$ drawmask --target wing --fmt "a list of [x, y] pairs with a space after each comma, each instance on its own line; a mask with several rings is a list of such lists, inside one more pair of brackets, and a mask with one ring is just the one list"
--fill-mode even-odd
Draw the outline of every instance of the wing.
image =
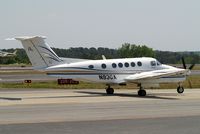
[[133, 75], [131, 75], [125, 78], [125, 81], [128, 82], [137, 82], [143, 80], [157, 79], [164, 76], [172, 76], [181, 75], [185, 75], [187, 72], [187, 70], [183, 69], [164, 69], [162, 70], [157, 70], [145, 72], [138, 73]]

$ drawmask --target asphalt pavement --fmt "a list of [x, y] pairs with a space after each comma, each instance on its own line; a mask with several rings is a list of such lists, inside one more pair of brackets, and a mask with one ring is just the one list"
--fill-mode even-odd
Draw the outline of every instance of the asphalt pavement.
[[200, 132], [200, 89], [187, 89], [184, 94], [178, 95], [176, 91], [171, 89], [167, 90], [147, 90], [148, 94], [146, 97], [138, 97], [135, 90], [116, 90], [116, 95], [106, 95], [104, 90], [96, 89], [90, 89], [86, 90], [82, 89], [72, 90], [48, 89], [20, 89], [16, 90], [12, 89], [2, 89], [0, 92], [0, 134], [9, 134], [13, 133], [18, 134], [33, 134], [37, 133], [46, 134], [67, 134], [65, 133], [74, 134], [100, 134], [104, 133], [115, 134], [120, 133], [133, 134], [141, 134], [145, 133], [152, 134], [175, 134], [179, 133], [186, 134], [196, 134]]

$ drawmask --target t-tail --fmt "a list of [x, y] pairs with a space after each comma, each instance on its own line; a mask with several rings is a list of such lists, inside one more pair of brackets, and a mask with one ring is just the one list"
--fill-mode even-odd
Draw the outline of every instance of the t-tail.
[[43, 69], [52, 66], [60, 64], [64, 63], [63, 62], [63, 60], [59, 58], [56, 54], [49, 46], [49, 45], [43, 40], [47, 38], [40, 36], [30, 36], [26, 37], [28, 36], [24, 37], [19, 37], [13, 38], [20, 41], [21, 41], [22, 44], [28, 56], [28, 57], [32, 64], [35, 70], [36, 69]]

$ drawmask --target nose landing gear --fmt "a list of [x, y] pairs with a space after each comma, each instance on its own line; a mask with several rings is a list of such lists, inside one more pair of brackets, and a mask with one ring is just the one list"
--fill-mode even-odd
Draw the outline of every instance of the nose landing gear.
[[182, 94], [184, 91], [184, 87], [179, 85], [177, 88], [177, 92], [180, 94]]
[[183, 88], [182, 83], [178, 83], [177, 91], [180, 95], [181, 94], [184, 92], [184, 86]]

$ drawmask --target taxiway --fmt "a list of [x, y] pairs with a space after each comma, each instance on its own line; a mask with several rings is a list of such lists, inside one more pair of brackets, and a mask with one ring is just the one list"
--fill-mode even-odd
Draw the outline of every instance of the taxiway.
[[145, 97], [138, 97], [136, 91], [137, 90], [116, 90], [116, 94], [108, 96], [106, 95], [104, 90], [97, 89], [79, 90], [42, 89], [41, 89], [0, 89], [0, 133], [4, 133], [9, 134], [13, 132], [17, 134], [30, 133], [46, 133], [51, 134], [56, 133], [60, 134], [61, 133], [85, 133], [89, 134], [100, 133], [152, 133], [161, 133], [165, 134], [169, 133], [173, 134], [178, 133], [196, 133], [200, 130], [199, 126], [200, 122], [200, 89], [186, 89], [185, 93], [181, 95], [177, 94], [176, 91], [171, 89], [167, 90], [147, 90], [149, 94]]

